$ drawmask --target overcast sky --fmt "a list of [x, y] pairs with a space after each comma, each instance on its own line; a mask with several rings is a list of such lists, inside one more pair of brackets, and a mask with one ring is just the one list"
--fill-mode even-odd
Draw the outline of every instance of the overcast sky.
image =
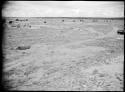
[[124, 2], [106, 1], [9, 1], [8, 3], [4, 5], [4, 7], [2, 11], [2, 15], [5, 17], [124, 17]]

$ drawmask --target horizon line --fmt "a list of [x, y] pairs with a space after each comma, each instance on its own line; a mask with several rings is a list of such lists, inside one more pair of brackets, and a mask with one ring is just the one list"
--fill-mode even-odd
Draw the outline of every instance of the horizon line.
[[[6, 18], [125, 18], [123, 17], [5, 17]], [[3, 18], [4, 18], [4, 17], [3, 17]]]

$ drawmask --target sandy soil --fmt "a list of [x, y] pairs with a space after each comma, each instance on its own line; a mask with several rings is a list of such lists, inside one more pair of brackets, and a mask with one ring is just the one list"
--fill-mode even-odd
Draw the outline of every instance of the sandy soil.
[[[4, 81], [6, 89], [11, 90], [42, 90], [46, 91], [48, 90], [55, 91], [59, 91], [63, 90], [68, 91], [68, 90], [73, 91], [103, 91], [123, 91], [123, 82], [124, 82], [123, 78], [124, 48], [124, 37], [117, 34], [118, 27], [110, 25], [98, 25], [96, 27], [94, 23], [81, 26], [80, 24], [73, 27], [74, 26], [67, 27], [66, 24], [64, 25], [53, 26], [49, 25], [44, 25], [39, 29], [18, 29], [11, 28], [7, 29], [8, 33], [6, 37], [10, 37], [4, 42], [10, 45], [5, 45], [5, 50], [4, 75]], [[31, 47], [30, 49], [22, 50], [16, 50], [15, 47], [22, 45], [30, 45]]]

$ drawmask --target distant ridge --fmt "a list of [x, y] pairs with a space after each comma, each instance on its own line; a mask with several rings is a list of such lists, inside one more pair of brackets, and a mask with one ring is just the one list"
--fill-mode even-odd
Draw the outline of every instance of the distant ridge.
[[2, 17], [5, 18], [62, 18], [75, 19], [124, 19], [124, 17]]

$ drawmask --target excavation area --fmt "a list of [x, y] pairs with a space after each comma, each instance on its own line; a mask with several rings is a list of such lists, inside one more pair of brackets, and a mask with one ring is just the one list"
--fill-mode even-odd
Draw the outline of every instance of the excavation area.
[[124, 79], [123, 81], [124, 53], [124, 36], [117, 33], [118, 29], [123, 29], [124, 25], [123, 20], [111, 20], [108, 22], [98, 21], [100, 22], [94, 22], [89, 19], [85, 21], [79, 21], [79, 18], [72, 22], [72, 19], [43, 19], [45, 21], [41, 21], [42, 19], [30, 18], [26, 21], [15, 21], [15, 19], [12, 20], [16, 22], [6, 24], [5, 31], [4, 44], [3, 49], [5, 58], [3, 64], [3, 72], [4, 76], [3, 82], [6, 89], [11, 90], [46, 91], [123, 91], [123, 85]]

